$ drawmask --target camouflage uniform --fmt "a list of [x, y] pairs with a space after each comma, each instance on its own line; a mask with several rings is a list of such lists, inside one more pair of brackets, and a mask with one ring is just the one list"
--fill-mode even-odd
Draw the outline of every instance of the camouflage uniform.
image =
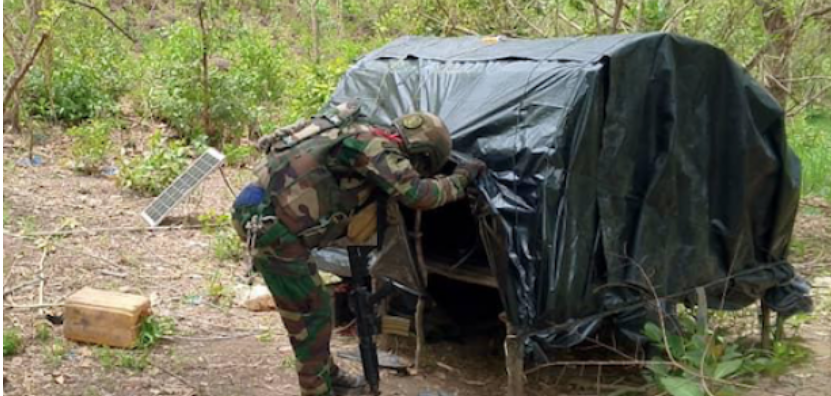
[[[345, 128], [329, 130], [284, 152], [268, 154], [255, 170], [257, 185], [265, 194], [261, 201], [240, 199], [246, 192], [241, 193], [234, 207], [234, 224], [241, 237], [247, 238], [246, 225], [254, 213], [269, 219], [253, 243], [254, 263], [273, 295], [287, 331], [296, 357], [301, 395], [329, 395], [332, 391], [332, 378], [337, 375], [338, 368], [331, 360], [329, 347], [332, 328], [330, 299], [313, 263], [309, 261], [309, 249], [344, 235], [349, 217], [368, 203], [376, 188], [412, 208], [432, 209], [461, 198], [476, 170], [460, 166], [450, 177], [423, 178], [402, 150], [400, 137], [389, 130], [363, 124], [353, 124]], [[296, 129], [307, 124], [295, 124]]]

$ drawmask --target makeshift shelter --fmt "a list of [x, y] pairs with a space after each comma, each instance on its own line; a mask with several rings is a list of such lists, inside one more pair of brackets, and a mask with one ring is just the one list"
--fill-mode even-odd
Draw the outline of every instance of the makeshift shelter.
[[[722, 50], [702, 42], [671, 34], [657, 33], [598, 37], [530, 40], [474, 37], [450, 38], [403, 37], [363, 57], [344, 75], [331, 101], [335, 103], [357, 97], [369, 121], [388, 125], [397, 115], [418, 110], [436, 113], [447, 122], [457, 152], [486, 161], [490, 172], [479, 182], [481, 214], [474, 216], [466, 203], [423, 214], [424, 256], [440, 271], [478, 273], [498, 288], [513, 338], [528, 352], [576, 344], [606, 320], [635, 336], [650, 312], [643, 302], [659, 295], [664, 303], [696, 302], [696, 289], [706, 292], [709, 308], [738, 309], [761, 300], [784, 316], [811, 309], [806, 287], [786, 259], [799, 198], [800, 164], [786, 144], [783, 111], [772, 97]], [[477, 229], [482, 242], [481, 252], [476, 252]]]

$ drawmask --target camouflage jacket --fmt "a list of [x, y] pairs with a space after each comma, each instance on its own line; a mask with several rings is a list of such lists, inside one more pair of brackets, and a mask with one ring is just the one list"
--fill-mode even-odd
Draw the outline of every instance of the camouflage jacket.
[[343, 129], [332, 129], [305, 141], [287, 150], [267, 154], [255, 170], [259, 186], [267, 190], [276, 216], [289, 231], [297, 235], [302, 235], [312, 229], [338, 237], [343, 235], [350, 216], [367, 203], [376, 188], [409, 207], [416, 209], [432, 209], [461, 198], [471, 178], [463, 168], [451, 175], [432, 178], [422, 177], [399, 146], [399, 142], [384, 129], [366, 124], [353, 124]]

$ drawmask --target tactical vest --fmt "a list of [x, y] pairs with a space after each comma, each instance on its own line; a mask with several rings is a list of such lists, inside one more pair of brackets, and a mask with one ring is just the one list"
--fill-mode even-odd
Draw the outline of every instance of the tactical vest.
[[363, 204], [370, 188], [366, 183], [362, 182], [350, 187], [347, 174], [349, 170], [343, 169], [344, 174], [335, 175], [330, 168], [330, 151], [345, 139], [359, 132], [362, 128], [349, 127], [345, 130], [335, 128], [300, 142], [295, 146], [282, 150], [273, 150], [263, 158], [254, 171], [259, 186], [267, 191], [268, 205], [279, 222], [289, 232], [300, 239], [308, 246], [318, 246], [329, 242], [343, 235], [348, 224], [348, 220], [358, 206]]

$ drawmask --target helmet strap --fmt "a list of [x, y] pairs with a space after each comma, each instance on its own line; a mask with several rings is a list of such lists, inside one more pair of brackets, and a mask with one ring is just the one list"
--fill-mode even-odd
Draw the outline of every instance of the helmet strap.
[[380, 128], [373, 128], [372, 133], [376, 136], [381, 137], [396, 143], [400, 147], [406, 147], [405, 140], [403, 137], [403, 134], [397, 133], [397, 131], [392, 131]]

